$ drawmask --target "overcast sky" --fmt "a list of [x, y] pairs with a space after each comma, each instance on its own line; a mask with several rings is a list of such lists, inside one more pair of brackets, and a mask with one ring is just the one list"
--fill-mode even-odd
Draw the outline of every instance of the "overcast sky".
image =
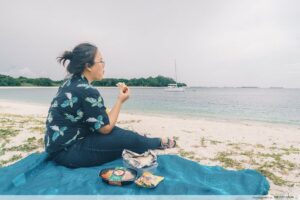
[[90, 42], [97, 45], [101, 51], [106, 62], [105, 78], [135, 78], [161, 75], [175, 78], [174, 62], [176, 58], [179, 82], [184, 82], [191, 86], [256, 86], [263, 87], [278, 86], [296, 88], [300, 88], [300, 1], [296, 0], [160, 0], [86, 0], [82, 1], [44, 0], [29, 0], [23, 1], [9, 0], [5, 1], [0, 0], [0, 74], [33, 77], [49, 77], [55, 80], [62, 79], [66, 74], [65, 69], [56, 62], [56, 57], [66, 50], [70, 50], [80, 42]]

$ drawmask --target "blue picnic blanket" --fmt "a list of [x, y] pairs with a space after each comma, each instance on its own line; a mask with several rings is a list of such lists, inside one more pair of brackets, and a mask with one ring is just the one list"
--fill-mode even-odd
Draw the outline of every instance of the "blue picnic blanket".
[[154, 174], [166, 177], [156, 188], [152, 189], [141, 188], [134, 184], [123, 186], [110, 186], [100, 180], [99, 173], [101, 169], [111, 167], [122, 166], [123, 164], [121, 159], [110, 162], [100, 166], [85, 168], [72, 169], [57, 165], [55, 162], [47, 159], [47, 153], [34, 153], [19, 161], [10, 166], [0, 168], [0, 194], [9, 194], [38, 195], [45, 194], [49, 195], [58, 194], [79, 194], [83, 195], [90, 194], [115, 195], [125, 194], [126, 195], [208, 195], [264, 195], [268, 193], [269, 188], [269, 184], [265, 177], [256, 171], [247, 169], [238, 171], [225, 169], [217, 166], [206, 166], [180, 157], [176, 155], [162, 155], [158, 156], [158, 160], [159, 166]]

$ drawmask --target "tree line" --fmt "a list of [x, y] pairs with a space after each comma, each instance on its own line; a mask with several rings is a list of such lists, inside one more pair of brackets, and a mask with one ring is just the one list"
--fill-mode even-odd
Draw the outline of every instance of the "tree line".
[[[95, 86], [115, 86], [119, 82], [124, 82], [126, 85], [131, 86], [155, 87], [165, 87], [169, 84], [172, 84], [177, 83], [171, 78], [165, 77], [160, 75], [156, 77], [141, 78], [125, 79], [119, 78], [121, 79], [113, 78], [104, 78], [103, 80], [99, 81], [94, 81], [92, 84]], [[2, 75], [0, 73], [0, 86], [58, 86], [63, 83], [63, 80], [54, 81], [49, 78], [29, 78], [21, 76], [17, 78], [11, 77], [12, 76]], [[186, 84], [184, 83], [178, 83], [178, 86], [186, 86]]]

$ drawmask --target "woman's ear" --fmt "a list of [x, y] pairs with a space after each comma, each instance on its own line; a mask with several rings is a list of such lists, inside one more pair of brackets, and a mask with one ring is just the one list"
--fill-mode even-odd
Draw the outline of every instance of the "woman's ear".
[[91, 71], [90, 65], [91, 64], [87, 63], [85, 65], [86, 70]]

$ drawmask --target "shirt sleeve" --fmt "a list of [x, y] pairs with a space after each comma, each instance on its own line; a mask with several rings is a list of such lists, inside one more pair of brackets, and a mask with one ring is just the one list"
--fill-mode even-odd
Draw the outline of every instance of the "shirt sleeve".
[[106, 108], [102, 97], [97, 89], [89, 89], [83, 96], [82, 102], [83, 110], [83, 118], [84, 122], [88, 124], [89, 128], [94, 131], [99, 129], [104, 126], [110, 123], [109, 118], [106, 112]]

